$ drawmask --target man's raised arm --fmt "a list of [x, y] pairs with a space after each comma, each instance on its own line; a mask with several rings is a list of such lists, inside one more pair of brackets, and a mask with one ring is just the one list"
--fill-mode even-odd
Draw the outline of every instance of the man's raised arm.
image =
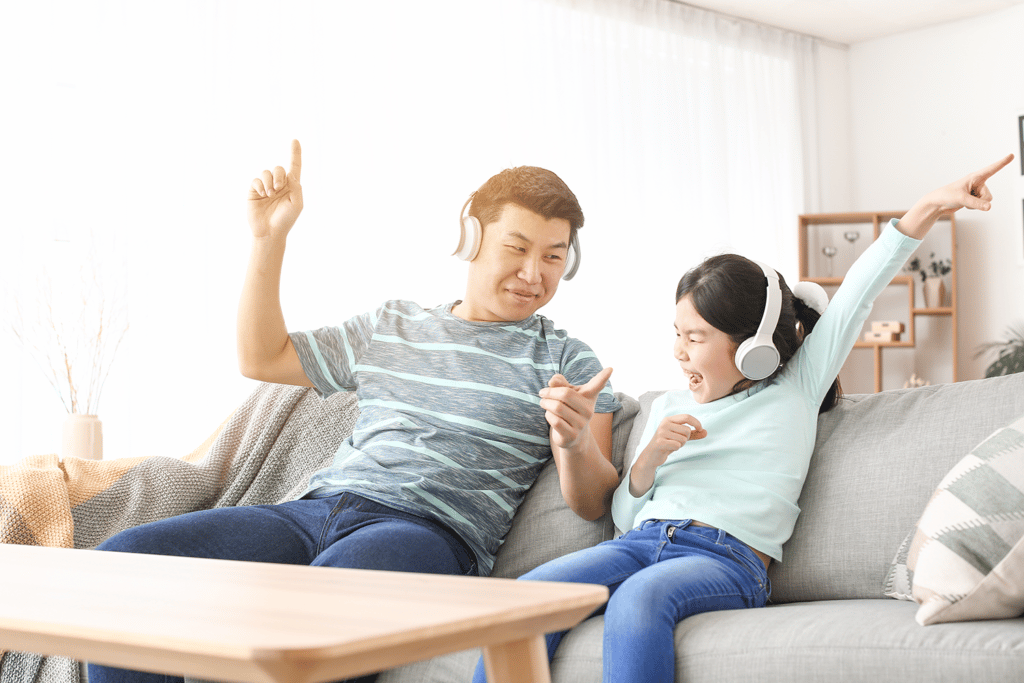
[[262, 381], [311, 387], [288, 335], [280, 302], [280, 280], [287, 235], [302, 210], [303, 202], [300, 182], [301, 166], [301, 150], [298, 140], [292, 140], [290, 169], [286, 172], [281, 166], [265, 171], [253, 180], [248, 193], [247, 215], [253, 238], [251, 253], [238, 311], [237, 326], [237, 344], [239, 367], [244, 376]]

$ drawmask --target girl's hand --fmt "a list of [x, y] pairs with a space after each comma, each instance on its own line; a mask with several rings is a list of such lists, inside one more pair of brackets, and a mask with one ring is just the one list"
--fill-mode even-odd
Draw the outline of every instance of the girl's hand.
[[248, 222], [255, 238], [276, 237], [285, 237], [297, 219], [303, 207], [302, 191], [300, 183], [301, 165], [301, 148], [297, 140], [292, 141], [290, 168], [287, 172], [279, 165], [273, 171], [264, 170], [260, 176], [252, 181], [248, 195], [247, 208]]
[[696, 418], [685, 413], [664, 418], [649, 443], [640, 454], [630, 471], [630, 492], [635, 498], [644, 495], [652, 486], [657, 468], [664, 464], [669, 456], [691, 440], [701, 439], [707, 437], [707, 432]]
[[991, 208], [992, 195], [987, 186], [987, 180], [1013, 160], [1014, 155], [1010, 154], [1000, 160], [955, 182], [928, 193], [917, 202], [897, 224], [897, 228], [906, 235], [916, 239], [922, 239], [927, 233], [938, 218], [954, 213], [963, 208], [986, 211]]

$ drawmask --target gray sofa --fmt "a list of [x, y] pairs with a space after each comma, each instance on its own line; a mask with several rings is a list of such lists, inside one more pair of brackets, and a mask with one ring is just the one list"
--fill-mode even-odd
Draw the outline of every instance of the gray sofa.
[[[750, 681], [862, 682], [897, 681], [1024, 681], [1024, 617], [921, 626], [914, 620], [918, 604], [885, 597], [885, 583], [898, 548], [914, 526], [939, 482], [962, 457], [994, 431], [1024, 414], [1024, 373], [1011, 376], [848, 397], [835, 409], [820, 417], [817, 444], [800, 501], [801, 512], [794, 533], [784, 549], [784, 562], [771, 565], [772, 599], [767, 608], [702, 614], [683, 621], [675, 631], [678, 682], [746, 683]], [[610, 538], [616, 531], [607, 517], [591, 524], [576, 518], [561, 501], [553, 466], [544, 472], [519, 511], [497, 561], [495, 575], [513, 577], [550, 558]], [[600, 682], [602, 616], [583, 622], [565, 638], [552, 665], [552, 683]], [[479, 653], [465, 651], [383, 673], [379, 683], [468, 682]], [[620, 394], [625, 406], [615, 420], [614, 447], [617, 465], [636, 449], [654, 393], [647, 393], [638, 402]]]
[[[886, 598], [884, 586], [899, 548], [916, 523], [935, 488], [954, 464], [988, 435], [1024, 414], [1024, 373], [1011, 376], [849, 397], [820, 419], [817, 444], [800, 503], [802, 511], [782, 562], [771, 565], [772, 603], [764, 609], [701, 614], [684, 621], [676, 629], [677, 681], [695, 682], [832, 681], [1024, 681], [1024, 617], [921, 626], [915, 621], [916, 603]], [[21, 500], [52, 513], [59, 528], [73, 528], [73, 539], [59, 543], [88, 549], [122, 528], [200, 508], [273, 502], [290, 498], [303, 489], [309, 473], [328, 463], [339, 442], [351, 431], [357, 409], [351, 395], [336, 395], [324, 402], [308, 389], [261, 384], [199, 450], [185, 458], [142, 457], [132, 460], [33, 463], [32, 468], [13, 468], [0, 478], [0, 504], [11, 481], [24, 483], [44, 476], [58, 489], [53, 496], [22, 496]], [[555, 467], [549, 464], [527, 496], [500, 551], [494, 574], [514, 578], [544, 561], [615, 536], [609, 515], [593, 523], [580, 520], [561, 501]], [[593, 617], [576, 627], [563, 642], [551, 669], [553, 683], [601, 681], [601, 617]], [[68, 659], [10, 652], [0, 656], [0, 683], [80, 681], [80, 666]], [[479, 653], [467, 650], [382, 673], [380, 683], [468, 682]], [[614, 457], [618, 467], [636, 449], [654, 393], [635, 399], [619, 393], [624, 406], [614, 419]], [[0, 541], [47, 544], [48, 535], [32, 534], [22, 526], [0, 523]]]

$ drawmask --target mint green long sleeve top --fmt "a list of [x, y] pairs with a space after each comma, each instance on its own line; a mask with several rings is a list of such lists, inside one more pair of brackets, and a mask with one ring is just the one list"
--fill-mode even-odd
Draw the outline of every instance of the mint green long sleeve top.
[[[798, 502], [814, 445], [820, 404], [853, 347], [872, 308], [873, 302], [921, 242], [906, 236], [894, 228], [895, 218], [852, 266], [816, 326], [776, 378], [747, 390], [704, 404], [696, 403], [689, 389], [670, 391], [655, 399], [638, 449], [613, 497], [612, 514], [617, 528], [628, 531], [648, 519], [680, 520], [694, 519], [721, 529], [777, 561], [782, 561], [784, 543], [790, 537], [799, 513]], [[633, 497], [629, 490], [629, 473], [638, 453], [642, 452], [665, 417], [686, 413], [698, 419], [707, 432], [705, 439], [690, 441], [674, 453], [657, 470], [653, 486], [641, 498]]]

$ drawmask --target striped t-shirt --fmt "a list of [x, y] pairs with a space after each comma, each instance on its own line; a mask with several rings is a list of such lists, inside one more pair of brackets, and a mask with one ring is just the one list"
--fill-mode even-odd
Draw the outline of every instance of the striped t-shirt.
[[[572, 385], [589, 381], [602, 367], [592, 350], [538, 314], [517, 322], [470, 322], [451, 314], [454, 303], [427, 310], [410, 301], [389, 301], [373, 312], [350, 319], [341, 326], [289, 334], [305, 372], [322, 397], [337, 391], [357, 391], [360, 413], [354, 432], [339, 448], [331, 466], [314, 474], [304, 496], [322, 497], [348, 490], [400, 510], [436, 519], [460, 535], [475, 552], [481, 576], [490, 573], [496, 553], [525, 494], [551, 455], [548, 427], [538, 394], [555, 374], [563, 374]], [[598, 398], [596, 412], [612, 412], [620, 406], [608, 383]]]

